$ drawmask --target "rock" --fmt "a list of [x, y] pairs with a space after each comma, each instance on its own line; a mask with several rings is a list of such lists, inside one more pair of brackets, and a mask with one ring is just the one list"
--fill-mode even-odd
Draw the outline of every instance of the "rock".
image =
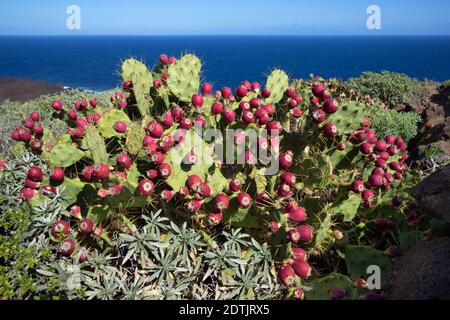
[[450, 238], [440, 238], [429, 241], [422, 241], [414, 246], [402, 257], [395, 263], [393, 271], [387, 286], [384, 291], [385, 298], [395, 300], [424, 300], [437, 299], [446, 300], [450, 299]]
[[32, 100], [46, 94], [56, 94], [64, 90], [63, 85], [58, 85], [52, 84], [42, 81], [38, 81], [29, 79], [9, 78], [3, 78], [3, 76], [0, 80], [0, 102], [5, 100], [18, 101], [22, 102]]
[[450, 165], [448, 165], [433, 173], [427, 177], [417, 186], [411, 192], [421, 210], [431, 215], [441, 218], [450, 223]]

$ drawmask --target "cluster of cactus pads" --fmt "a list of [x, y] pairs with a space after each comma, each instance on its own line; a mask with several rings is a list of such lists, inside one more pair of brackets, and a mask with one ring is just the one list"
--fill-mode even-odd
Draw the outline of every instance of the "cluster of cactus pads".
[[[114, 95], [109, 106], [99, 106], [95, 100], [77, 102], [73, 108], [60, 101], [53, 101], [54, 116], [67, 122], [67, 134], [58, 137], [38, 124], [39, 114], [33, 113], [11, 134], [14, 139], [26, 145], [32, 152], [40, 154], [50, 169], [45, 172], [37, 167], [31, 168], [24, 183], [23, 198], [32, 204], [61, 191], [68, 212], [67, 219], [55, 221], [50, 231], [55, 241], [59, 241], [61, 255], [71, 255], [82, 242], [84, 247], [110, 241], [108, 235], [116, 229], [134, 225], [132, 221], [148, 207], [160, 207], [175, 221], [189, 220], [193, 226], [213, 236], [219, 228], [230, 226], [247, 228], [263, 242], [269, 242], [279, 267], [278, 276], [294, 298], [303, 298], [302, 281], [315, 274], [308, 260], [325, 252], [345, 236], [336, 226], [338, 222], [350, 223], [362, 215], [371, 219], [387, 218], [377, 208], [388, 205], [399, 208], [403, 205], [399, 195], [407, 171], [405, 145], [400, 137], [389, 136], [378, 139], [365, 115], [364, 105], [358, 102], [335, 100], [327, 90], [325, 81], [318, 81], [308, 88], [295, 89], [285, 72], [276, 69], [269, 75], [265, 85], [243, 81], [235, 90], [225, 87], [214, 91], [211, 84], [200, 82], [202, 63], [195, 55], [187, 54], [178, 59], [161, 55], [159, 64], [151, 71], [140, 60], [128, 59], [122, 64], [123, 90]], [[236, 153], [232, 157], [244, 156], [244, 162], [229, 164], [216, 158], [214, 150], [225, 148], [224, 141], [208, 141], [195, 130], [200, 127], [219, 129], [225, 137], [227, 130], [235, 129], [234, 144], [246, 147], [243, 156]], [[342, 298], [347, 294], [341, 291], [349, 284], [335, 275], [327, 280], [337, 285], [329, 292], [334, 299]], [[279, 171], [267, 175], [269, 163], [257, 156], [262, 149], [278, 163]], [[255, 147], [246, 139], [251, 131], [277, 133], [271, 136], [258, 135]]]

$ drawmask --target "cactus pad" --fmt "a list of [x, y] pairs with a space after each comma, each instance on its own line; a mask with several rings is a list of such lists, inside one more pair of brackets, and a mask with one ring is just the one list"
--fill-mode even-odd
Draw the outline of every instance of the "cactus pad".
[[345, 259], [347, 267], [349, 273], [353, 278], [357, 278], [363, 276], [367, 276], [367, 268], [372, 265], [379, 266], [381, 270], [381, 275], [382, 279], [386, 279], [390, 272], [392, 268], [392, 263], [389, 257], [384, 254], [384, 253], [369, 246], [360, 246], [348, 245], [345, 250]]
[[86, 129], [85, 135], [82, 141], [81, 147], [85, 152], [86, 156], [94, 161], [94, 163], [108, 163], [108, 155], [105, 143], [103, 139], [97, 129], [93, 126], [89, 125]]
[[70, 136], [66, 134], [66, 135], [61, 136], [58, 142], [52, 149], [48, 155], [50, 163], [52, 167], [64, 167], [62, 168], [68, 167], [74, 164], [80, 160], [85, 157], [85, 153], [77, 148], [73, 145]]
[[130, 126], [131, 122], [128, 116], [121, 110], [113, 109], [104, 114], [101, 118], [98, 123], [98, 127], [101, 134], [104, 138], [118, 137], [122, 137], [125, 135], [118, 132], [114, 128], [115, 122], [122, 121], [128, 125], [126, 126]]
[[354, 299], [356, 296], [356, 291], [353, 285], [351, 280], [347, 277], [341, 274], [337, 273], [332, 273], [324, 277], [315, 279], [305, 285], [304, 288], [305, 296], [307, 300], [331, 300], [330, 291], [335, 288], [339, 288], [344, 290], [345, 294], [344, 299]]
[[145, 64], [141, 62], [134, 59], [127, 59], [122, 65], [122, 76], [124, 81], [131, 80], [133, 84], [133, 90], [137, 103], [137, 107], [141, 115], [142, 116], [148, 113], [150, 106], [150, 101], [146, 98], [149, 94], [150, 89], [153, 84], [153, 78], [152, 74], [145, 65]]
[[329, 120], [323, 123], [333, 122], [337, 128], [340, 135], [346, 135], [351, 133], [360, 127], [364, 120], [365, 112], [365, 105], [360, 103], [354, 102], [349, 102], [342, 104], [337, 112], [329, 116], [327, 120]]
[[269, 76], [267, 80], [266, 86], [271, 92], [271, 96], [265, 100], [268, 103], [275, 104], [282, 100], [284, 93], [289, 86], [289, 79], [286, 73], [283, 70], [275, 69]]
[[196, 56], [191, 54], [187, 54], [173, 64], [169, 66], [167, 84], [171, 92], [180, 100], [184, 102], [190, 102], [193, 94], [197, 93], [200, 85], [200, 78], [201, 62]]

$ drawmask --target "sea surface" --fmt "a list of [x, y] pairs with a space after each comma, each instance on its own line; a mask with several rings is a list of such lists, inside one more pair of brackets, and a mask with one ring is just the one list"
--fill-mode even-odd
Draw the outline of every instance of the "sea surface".
[[150, 66], [156, 65], [160, 52], [178, 56], [184, 52], [195, 53], [204, 61], [202, 79], [211, 82], [217, 87], [225, 85], [236, 86], [243, 80], [258, 81], [264, 83], [265, 76], [274, 68], [281, 68], [294, 78], [308, 78], [310, 74], [347, 79], [356, 76], [365, 71], [378, 72], [384, 70], [400, 72], [419, 79], [429, 79], [439, 81], [450, 79], [450, 37], [400, 36], [381, 37], [347, 36], [167, 36], [84, 36], [60, 37], [2, 36], [0, 40], [0, 77], [9, 76], [42, 80], [67, 86], [99, 91], [118, 86], [121, 80], [119, 74], [121, 60], [131, 56], [141, 58]]

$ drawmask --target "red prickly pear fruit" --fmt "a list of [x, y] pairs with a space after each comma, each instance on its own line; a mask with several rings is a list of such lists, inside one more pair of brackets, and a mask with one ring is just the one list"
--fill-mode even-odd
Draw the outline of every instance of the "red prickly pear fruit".
[[211, 189], [208, 184], [204, 183], [202, 183], [198, 188], [198, 194], [199, 194], [201, 198], [209, 198], [207, 197], [211, 196]]
[[306, 225], [300, 225], [295, 228], [300, 235], [300, 240], [303, 241], [308, 242], [312, 240], [313, 238], [314, 233], [314, 229], [310, 226]]
[[32, 137], [30, 132], [28, 130], [24, 128], [24, 129], [19, 130], [19, 140], [26, 142], [26, 141], [30, 141]]
[[231, 124], [229, 123], [233, 123], [235, 121], [236, 115], [234, 110], [230, 108], [226, 108], [223, 113], [223, 117], [225, 122]]
[[246, 110], [242, 112], [242, 122], [247, 123], [245, 124], [250, 124], [254, 122], [255, 120], [254, 114], [250, 111]]
[[339, 143], [338, 145], [337, 143], [337, 147], [336, 145], [337, 150], [341, 151], [345, 150], [346, 146], [344, 143]]
[[255, 115], [258, 121], [258, 124], [262, 126], [262, 125], [266, 125], [270, 120], [269, 114], [267, 112], [264, 108], [259, 108], [255, 113]]
[[163, 65], [167, 65], [169, 61], [169, 57], [165, 54], [161, 54], [159, 58], [160, 63]]
[[85, 129], [87, 125], [87, 121], [83, 118], [77, 118], [75, 121], [75, 123], [76, 127]]
[[298, 107], [298, 103], [297, 100], [293, 99], [291, 99], [288, 103], [288, 105], [289, 109], [293, 109]]
[[296, 300], [304, 300], [304, 291], [300, 288], [296, 288], [294, 291], [293, 295], [293, 299]]
[[7, 166], [7, 162], [5, 160], [1, 159], [0, 160], [0, 170], [2, 170], [6, 168]]
[[273, 105], [271, 104], [264, 104], [262, 108], [266, 111], [270, 118], [271, 117], [274, 115], [275, 111], [275, 109]]
[[191, 175], [190, 177], [189, 175], [187, 182], [187, 186], [190, 190], [195, 191], [197, 191], [202, 183], [203, 183], [203, 180], [197, 175]]
[[382, 296], [379, 294], [374, 292], [370, 292], [366, 294], [365, 294], [363, 298], [365, 300], [371, 300], [369, 301], [376, 300], [382, 300]]
[[168, 202], [174, 197], [175, 193], [174, 191], [170, 190], [163, 190], [161, 194], [161, 198], [166, 202]]
[[368, 182], [369, 186], [373, 187], [374, 188], [378, 188], [382, 186], [383, 184], [383, 175], [374, 174], [369, 177]]
[[328, 114], [332, 114], [336, 112], [338, 112], [337, 111], [339, 107], [339, 103], [335, 100], [330, 99], [326, 101], [323, 106], [323, 110]]
[[328, 90], [324, 90], [320, 95], [319, 98], [320, 100], [325, 101], [330, 100], [331, 96], [331, 94]]
[[89, 103], [92, 108], [95, 108], [97, 105], [97, 100], [95, 99], [91, 99]]
[[114, 125], [114, 129], [119, 133], [125, 133], [127, 130], [127, 126], [125, 122], [121, 121], [117, 121]]
[[232, 97], [232, 93], [230, 88], [228, 87], [223, 87], [221, 90], [221, 94], [222, 98], [226, 100], [230, 100]]
[[392, 145], [393, 146], [389, 146], [387, 149], [387, 151], [388, 155], [394, 156], [393, 155], [397, 154], [398, 150], [396, 146]]
[[16, 141], [19, 141], [20, 139], [20, 137], [19, 130], [15, 130], [11, 132], [11, 138]]
[[249, 194], [241, 192], [237, 197], [237, 203], [240, 208], [244, 208], [244, 209], [248, 208], [252, 204], [252, 200]]
[[87, 218], [83, 218], [79, 223], [78, 229], [81, 234], [88, 234], [92, 232], [93, 232], [94, 226], [93, 221]]
[[245, 101], [242, 101], [241, 103], [240, 101], [239, 108], [241, 111], [247, 111], [251, 110], [251, 107], [249, 103]]
[[383, 169], [384, 171], [387, 167], [387, 162], [385, 160], [381, 159], [377, 159], [375, 162], [375, 166]]
[[268, 88], [264, 88], [261, 92], [261, 96], [266, 99], [270, 97], [271, 96], [271, 92]]
[[325, 87], [320, 83], [314, 83], [312, 87], [312, 92], [315, 97], [319, 97], [325, 89]]
[[285, 214], [289, 220], [290, 220], [297, 223], [301, 223], [307, 220], [307, 215], [304, 207], [299, 206], [292, 210], [285, 212]]
[[36, 190], [31, 188], [26, 187], [22, 190], [21, 197], [24, 201], [28, 201], [32, 199], [33, 197], [37, 195], [37, 191]]
[[[163, 114], [161, 117], [161, 124], [166, 127], [171, 127], [173, 125], [174, 121], [174, 120], [172, 116], [171, 112], [168, 111], [164, 113]], [[154, 130], [154, 127], [153, 128]]]
[[280, 122], [274, 120], [274, 121], [269, 122], [266, 127], [268, 131], [269, 134], [273, 132], [278, 132], [279, 135], [283, 130], [283, 128], [280, 123]]
[[357, 180], [352, 183], [352, 191], [356, 193], [361, 193], [365, 190], [364, 183], [363, 181]]
[[171, 65], [176, 62], [177, 59], [175, 57], [171, 56], [170, 58], [169, 56], [168, 63], [170, 65]]
[[69, 110], [67, 114], [69, 119], [73, 121], [75, 121], [76, 120], [78, 116], [76, 110], [72, 110], [74, 109], [70, 110]]
[[206, 124], [206, 119], [201, 115], [197, 115], [195, 118], [195, 124], [197, 127], [201, 127], [203, 128]]
[[236, 192], [240, 191], [242, 185], [241, 184], [240, 180], [238, 179], [233, 179], [229, 184], [229, 190], [232, 192]]
[[325, 117], [325, 112], [321, 109], [315, 109], [312, 114], [313, 120], [316, 123], [322, 123], [324, 121]]
[[295, 94], [293, 98], [297, 103], [298, 105], [302, 104], [303, 100], [302, 96], [298, 94]]
[[219, 212], [213, 212], [209, 213], [208, 218], [209, 223], [214, 226], [216, 226], [220, 224], [222, 222], [223, 216], [222, 212], [218, 211]]
[[387, 152], [380, 152], [378, 156], [378, 158], [383, 160], [386, 161], [390, 158], [390, 154]]
[[236, 90], [236, 94], [238, 98], [243, 98], [247, 96], [248, 94], [249, 89], [244, 85], [240, 85]]
[[365, 189], [361, 194], [363, 200], [367, 202], [371, 202], [375, 196], [374, 192], [373, 191], [369, 189]]
[[25, 118], [23, 121], [24, 126], [28, 129], [30, 130], [34, 130], [33, 129], [35, 125], [35, 124], [31, 119]]
[[400, 148], [400, 146], [404, 145], [404, 141], [401, 137], [397, 137], [399, 138], [396, 138], [395, 143], [396, 146]]
[[79, 262], [82, 263], [86, 262], [88, 259], [89, 255], [89, 251], [85, 249], [82, 249], [80, 254], [79, 257]]
[[340, 288], [332, 288], [330, 291], [330, 298], [333, 300], [342, 300], [344, 298], [345, 294], [345, 290], [344, 290]]
[[306, 263], [307, 259], [307, 251], [302, 248], [297, 247], [293, 247], [290, 254], [292, 258], [292, 259], [296, 260], [305, 261]]
[[166, 178], [170, 176], [172, 173], [172, 167], [167, 163], [161, 163], [159, 167], [159, 172], [162, 178]]
[[52, 169], [50, 173], [50, 181], [56, 183], [60, 183], [64, 180], [65, 174], [64, 169], [59, 167], [56, 167]]
[[280, 177], [281, 181], [286, 184], [290, 186], [293, 186], [296, 182], [296, 178], [294, 174], [290, 172], [284, 172]]
[[293, 243], [295, 244], [299, 243], [301, 238], [300, 234], [296, 228], [289, 230], [287, 234], [287, 239]]
[[367, 117], [365, 117], [363, 122], [363, 126], [365, 127], [369, 127], [371, 124], [371, 120]]
[[291, 265], [287, 264], [285, 264], [281, 266], [279, 272], [279, 276], [281, 281], [285, 286], [289, 287], [294, 285], [296, 280], [296, 273], [294, 269]]
[[209, 83], [203, 83], [201, 89], [202, 94], [206, 96], [207, 95], [211, 95], [213, 91], [213, 88], [211, 84]]
[[395, 143], [395, 137], [392, 135], [387, 135], [385, 138], [386, 143], [390, 145], [396, 144]]
[[131, 90], [133, 86], [133, 85], [132, 81], [128, 80], [126, 81], [124, 81], [122, 85], [122, 89], [127, 92]]
[[360, 149], [361, 153], [368, 155], [372, 152], [372, 145], [370, 143], [364, 142], [366, 143], [361, 144]]
[[401, 170], [401, 164], [398, 162], [393, 162], [389, 163], [389, 168], [395, 171], [400, 172]]
[[94, 168], [92, 166], [88, 166], [84, 168], [81, 174], [84, 180], [89, 182], [92, 181], [92, 180], [94, 176]]
[[52, 107], [53, 109], [58, 111], [63, 109], [63, 104], [60, 100], [56, 100], [52, 102]]
[[42, 141], [38, 139], [32, 138], [31, 142], [30, 140], [30, 145], [32, 149], [32, 150], [37, 151], [43, 150], [42, 149], [43, 143]]
[[[269, 223], [269, 231], [273, 233], [274, 234], [276, 234], [278, 231], [281, 225], [276, 221], [272, 221], [270, 222]], [[258, 202], [258, 199], [257, 200]]]
[[380, 167], [375, 167], [372, 171], [371, 175], [382, 175], [382, 177], [385, 173], [384, 169], [383, 169]]
[[293, 200], [289, 202], [285, 207], [285, 212], [293, 212], [298, 206], [297, 202]]
[[110, 174], [110, 170], [109, 165], [102, 163], [98, 164], [97, 163], [94, 167], [94, 174], [93, 172], [94, 177], [101, 180], [106, 179], [108, 178]]
[[63, 220], [58, 220], [54, 222], [51, 227], [51, 232], [53, 236], [53, 237], [57, 238], [57, 239], [66, 237], [69, 233], [70, 229], [70, 226], [68, 222]]
[[167, 81], [168, 75], [169, 74], [165, 71], [164, 71], [161, 76], [162, 81], [165, 81], [163, 82]]
[[257, 160], [254, 154], [249, 150], [247, 150], [246, 152], [245, 150], [244, 157], [245, 163], [249, 165], [255, 165], [257, 162]]
[[164, 162], [165, 158], [164, 154], [160, 152], [156, 152], [151, 155], [150, 159], [154, 164], [159, 165]]
[[375, 143], [374, 147], [377, 152], [382, 152], [386, 151], [387, 146], [385, 141], [383, 140], [379, 140]]
[[38, 122], [40, 120], [40, 116], [39, 112], [34, 111], [30, 113], [30, 117], [33, 122]]
[[394, 196], [391, 201], [392, 205], [395, 207], [400, 207], [402, 203], [402, 199], [400, 197], [396, 196]]
[[117, 164], [124, 169], [128, 170], [131, 168], [132, 164], [132, 160], [130, 157], [127, 153], [125, 153], [120, 155], [119, 155], [117, 159]]
[[86, 100], [82, 100], [80, 104], [80, 109], [83, 110], [87, 109], [88, 105], [88, 102]]
[[314, 96], [310, 98], [310, 104], [313, 106], [318, 107], [320, 104], [320, 99], [317, 97]]
[[198, 156], [195, 151], [191, 150], [193, 151], [188, 152], [185, 156], [183, 160], [183, 163], [188, 165], [192, 165], [198, 162]]
[[257, 194], [256, 201], [261, 204], [267, 203], [270, 202], [270, 198], [265, 192], [261, 192]]
[[211, 109], [211, 113], [215, 115], [221, 114], [223, 111], [223, 104], [219, 102], [214, 102], [212, 105]]
[[160, 138], [162, 135], [164, 131], [164, 130], [163, 126], [154, 120], [153, 120], [148, 124], [147, 128], [149, 132], [150, 135], [154, 138]]
[[75, 244], [74, 240], [70, 239], [65, 239], [60, 245], [60, 246], [59, 250], [61, 255], [66, 256], [70, 256], [73, 252], [75, 248]]
[[369, 286], [368, 285], [366, 280], [362, 278], [358, 278], [355, 283], [356, 286], [361, 289], [365, 289]]
[[161, 87], [162, 85], [161, 80], [159, 79], [154, 79], [152, 85], [153, 83], [153, 87], [157, 88], [157, 89]]
[[192, 128], [193, 124], [193, 123], [190, 119], [186, 118], [183, 118], [180, 123], [180, 128], [186, 130], [190, 130]]
[[200, 94], [194, 94], [191, 99], [192, 104], [197, 108], [199, 108], [203, 106], [204, 100], [203, 96]]
[[291, 190], [291, 187], [287, 184], [282, 183], [282, 184], [279, 185], [278, 191], [278, 195], [282, 197], [283, 198], [287, 198], [292, 197], [293, 193]]
[[390, 257], [396, 257], [400, 255], [400, 250], [397, 246], [393, 245], [386, 249], [385, 254], [389, 256]]
[[295, 89], [291, 88], [289, 88], [284, 92], [284, 96], [287, 98], [293, 98], [296, 93]]
[[214, 200], [216, 208], [221, 211], [222, 211], [226, 210], [229, 206], [229, 200], [228, 196], [222, 193], [216, 196]]
[[141, 196], [149, 196], [153, 194], [155, 187], [152, 181], [147, 179], [144, 179], [140, 181], [138, 185], [138, 190]]
[[93, 234], [96, 236], [101, 237], [103, 232], [103, 228], [101, 224], [97, 225], [94, 229]]
[[254, 92], [259, 92], [259, 91], [261, 87], [259, 83], [257, 82], [253, 82], [251, 85], [251, 90], [256, 91]]
[[259, 99], [255, 98], [253, 98], [250, 100], [250, 104], [251, 108], [259, 108], [261, 105]]
[[294, 108], [290, 110], [291, 115], [295, 118], [299, 118], [303, 115], [303, 111], [301, 109], [297, 108]]
[[39, 167], [35, 166], [31, 166], [33, 167], [30, 167], [27, 173], [27, 178], [37, 182], [42, 182], [44, 175], [42, 171]]
[[292, 166], [293, 162], [293, 155], [292, 151], [286, 151], [288, 152], [281, 153], [279, 156], [279, 164], [282, 169], [288, 169]]
[[324, 135], [328, 137], [332, 137], [336, 136], [337, 132], [338, 131], [336, 126], [331, 122], [330, 123], [326, 123], [323, 127], [323, 131]]
[[187, 202], [186, 205], [185, 204], [187, 210], [193, 213], [198, 212], [200, 209], [203, 203], [203, 201], [202, 200], [194, 199], [192, 200]]
[[296, 274], [303, 279], [307, 279], [311, 274], [312, 269], [308, 263], [302, 260], [295, 260], [292, 264], [292, 266]]
[[179, 192], [181, 196], [186, 197], [189, 195], [189, 189], [187, 187], [184, 187], [180, 188]]
[[394, 178], [392, 174], [388, 173], [385, 173], [384, 175], [384, 179], [385, 179], [387, 184], [392, 184], [394, 182]]

